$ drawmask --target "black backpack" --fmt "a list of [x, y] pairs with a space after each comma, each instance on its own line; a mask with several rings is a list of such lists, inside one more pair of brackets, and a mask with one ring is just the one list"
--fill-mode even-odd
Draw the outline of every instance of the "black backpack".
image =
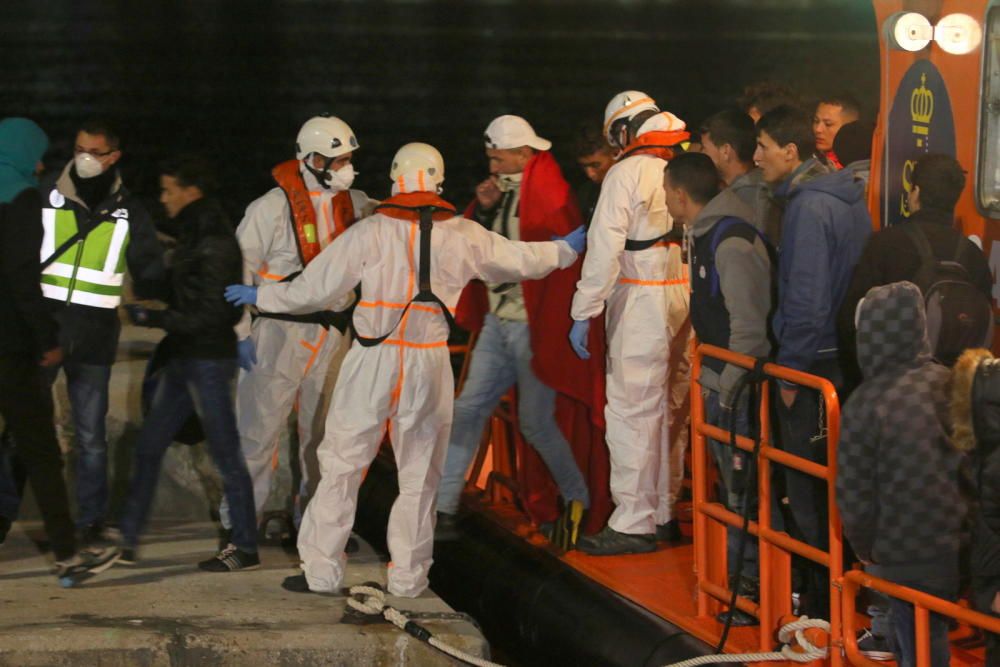
[[992, 348], [993, 330], [993, 311], [990, 299], [973, 284], [967, 269], [959, 262], [967, 239], [959, 234], [953, 258], [944, 261], [935, 258], [927, 238], [918, 225], [912, 223], [901, 226], [916, 247], [921, 264], [912, 281], [920, 288], [925, 300], [928, 333], [934, 357], [943, 364], [951, 367], [965, 349], [979, 347]]

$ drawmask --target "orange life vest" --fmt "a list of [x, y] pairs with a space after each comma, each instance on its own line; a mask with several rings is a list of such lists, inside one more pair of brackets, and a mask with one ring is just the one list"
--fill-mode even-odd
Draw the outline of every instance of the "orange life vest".
[[[316, 213], [308, 190], [300, 172], [298, 160], [289, 160], [276, 166], [272, 171], [273, 178], [286, 195], [291, 212], [292, 222], [300, 258], [304, 267], [322, 250], [317, 229]], [[355, 221], [355, 213], [349, 191], [340, 191], [331, 199], [334, 239]]]
[[657, 130], [644, 133], [631, 142], [623, 151], [620, 159], [639, 154], [651, 154], [666, 160], [671, 160], [675, 156], [674, 147], [690, 138], [690, 133], [682, 130], [664, 131]]

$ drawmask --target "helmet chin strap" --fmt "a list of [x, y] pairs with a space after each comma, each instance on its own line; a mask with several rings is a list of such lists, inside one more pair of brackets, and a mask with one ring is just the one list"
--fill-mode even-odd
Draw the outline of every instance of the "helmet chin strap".
[[322, 171], [314, 168], [312, 164], [312, 157], [318, 153], [312, 153], [308, 159], [304, 160], [304, 164], [307, 170], [314, 175], [320, 185], [326, 189], [330, 189], [330, 181], [331, 179], [330, 166], [336, 158], [323, 156], [321, 155], [325, 160]]

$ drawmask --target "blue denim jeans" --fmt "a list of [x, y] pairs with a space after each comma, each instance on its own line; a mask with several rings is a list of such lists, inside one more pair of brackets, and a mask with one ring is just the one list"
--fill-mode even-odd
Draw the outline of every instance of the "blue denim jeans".
[[[916, 667], [915, 622], [914, 609], [912, 605], [896, 598], [889, 597], [889, 604], [891, 621], [895, 635], [894, 650], [898, 667]], [[948, 618], [931, 612], [930, 619], [931, 667], [948, 667], [950, 660], [950, 646], [948, 638]], [[957, 598], [958, 584], [957, 580], [950, 578], [919, 581], [897, 581], [893, 582], [954, 602]]]
[[518, 418], [522, 435], [543, 459], [565, 500], [581, 500], [589, 508], [588, 488], [568, 442], [557, 425], [554, 417], [556, 392], [538, 379], [531, 367], [532, 353], [528, 323], [501, 319], [488, 314], [473, 351], [468, 376], [454, 407], [454, 419], [443, 476], [439, 488], [437, 503], [438, 510], [451, 515], [457, 511], [466, 473], [479, 446], [486, 423], [504, 394], [516, 383], [518, 387]]
[[[106, 435], [106, 422], [109, 400], [110, 365], [96, 365], [67, 361], [61, 366], [66, 376], [68, 393], [75, 433], [77, 524], [81, 528], [104, 522], [108, 506], [108, 447]], [[58, 367], [47, 370], [50, 384], [55, 382], [58, 371]]]
[[222, 477], [224, 493], [229, 505], [232, 522], [232, 543], [244, 551], [256, 552], [256, 520], [251, 479], [241, 450], [236, 424], [231, 384], [235, 376], [236, 364], [235, 359], [191, 359], [177, 358], [169, 361], [162, 379], [157, 387], [148, 413], [139, 436], [134, 458], [134, 470], [120, 526], [125, 546], [135, 547], [147, 520], [153, 500], [163, 457], [174, 436], [194, 411], [201, 420], [210, 453]]
[[[758, 512], [757, 503], [756, 477], [749, 480], [748, 494], [743, 493], [745, 478], [734, 474], [734, 449], [728, 444], [709, 438], [708, 443], [709, 449], [718, 466], [723, 489], [723, 504], [731, 511], [742, 515], [745, 502], [750, 504], [750, 520], [756, 520]], [[707, 423], [728, 431], [731, 427], [731, 411], [723, 410], [720, 404], [718, 392], [707, 390], [704, 397], [706, 418]], [[749, 534], [745, 539], [744, 556], [742, 571], [744, 575], [758, 580], [758, 547], [757, 538]], [[740, 528], [727, 527], [727, 561], [730, 578], [736, 574], [736, 565], [739, 552]], [[749, 403], [745, 392], [735, 412], [735, 423], [732, 428], [738, 435], [749, 436], [751, 432], [749, 420]], [[750, 464], [750, 454], [740, 450], [744, 471]]]

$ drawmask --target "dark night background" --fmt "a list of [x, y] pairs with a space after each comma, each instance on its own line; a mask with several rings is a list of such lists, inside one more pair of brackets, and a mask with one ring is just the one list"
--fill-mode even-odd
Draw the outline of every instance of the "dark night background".
[[0, 116], [25, 115], [41, 123], [54, 142], [47, 163], [56, 170], [69, 158], [76, 126], [86, 116], [110, 117], [122, 131], [126, 156], [122, 162], [129, 187], [145, 196], [156, 198], [156, 161], [178, 151], [199, 150], [215, 160], [224, 180], [223, 198], [238, 221], [244, 205], [270, 187], [269, 168], [292, 155], [297, 128], [306, 118], [325, 109], [345, 119], [356, 131], [362, 148], [356, 155], [357, 186], [379, 199], [388, 194], [387, 168], [394, 150], [407, 141], [428, 141], [443, 151], [447, 166], [446, 197], [462, 205], [486, 171], [481, 138], [487, 122], [504, 112], [526, 116], [539, 134], [556, 142], [554, 150], [571, 180], [580, 181], [568, 145], [581, 120], [600, 122], [607, 99], [622, 89], [639, 88], [695, 127], [703, 117], [733, 102], [745, 84], [765, 79], [787, 82], [808, 97], [823, 92], [853, 91], [873, 114], [878, 86], [877, 35], [871, 3], [861, 0], [611, 0], [595, 1], [513, 0], [457, 1], [187, 0], [154, 2], [115, 0], [5, 0], [0, 3]]

